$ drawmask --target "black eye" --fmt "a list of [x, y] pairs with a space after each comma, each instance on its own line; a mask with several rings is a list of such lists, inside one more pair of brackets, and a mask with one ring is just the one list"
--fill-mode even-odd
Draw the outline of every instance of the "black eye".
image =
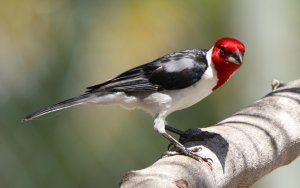
[[222, 57], [226, 57], [228, 53], [228, 50], [224, 49], [226, 48], [222, 46], [219, 47], [220, 51], [220, 56]]

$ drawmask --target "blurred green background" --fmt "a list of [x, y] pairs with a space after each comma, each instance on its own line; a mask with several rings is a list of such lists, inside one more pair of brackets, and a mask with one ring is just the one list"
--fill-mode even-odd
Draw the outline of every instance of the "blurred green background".
[[[270, 81], [274, 78], [285, 81], [299, 78], [300, 63], [298, 59], [300, 48], [300, 1], [264, 1], [254, 0], [250, 1], [182, 0], [123, 1], [37, 0], [18, 1], [14, 0], [0, 0], [0, 183], [0, 187], [26, 188], [117, 187], [123, 175], [130, 170], [143, 168], [153, 163], [167, 148], [168, 142], [153, 131], [153, 120], [142, 111], [127, 111], [117, 106], [81, 106], [55, 113], [28, 123], [21, 123], [21, 119], [30, 112], [67, 98], [82, 94], [86, 87], [106, 80], [127, 69], [150, 61], [173, 51], [191, 48], [210, 48], [217, 39], [224, 36], [235, 37], [244, 42], [247, 48], [244, 65], [228, 84], [200, 103], [188, 109], [173, 113], [168, 119], [171, 125], [181, 129], [193, 127], [206, 127], [217, 122], [252, 103], [270, 91]], [[253, 187], [299, 187], [300, 163], [299, 159], [288, 166], [278, 169], [256, 183]]]

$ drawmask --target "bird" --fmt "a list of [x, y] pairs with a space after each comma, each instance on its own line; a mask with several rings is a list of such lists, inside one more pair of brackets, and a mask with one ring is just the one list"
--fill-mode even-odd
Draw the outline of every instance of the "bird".
[[221, 87], [237, 70], [243, 63], [245, 48], [244, 44], [235, 38], [226, 37], [218, 39], [210, 49], [201, 49], [197, 48], [179, 51], [168, 54], [150, 62], [128, 70], [113, 78], [99, 84], [87, 87], [85, 93], [80, 95], [41, 109], [26, 116], [22, 121], [28, 121], [49, 113], [74, 106], [86, 104], [117, 104], [128, 109], [142, 109], [151, 115], [154, 119], [154, 130], [168, 140], [177, 150], [181, 154], [197, 159], [200, 159], [193, 151], [187, 148], [173, 137], [168, 131], [181, 134], [181, 131], [167, 124], [166, 117], [175, 111], [187, 108], [197, 103]]

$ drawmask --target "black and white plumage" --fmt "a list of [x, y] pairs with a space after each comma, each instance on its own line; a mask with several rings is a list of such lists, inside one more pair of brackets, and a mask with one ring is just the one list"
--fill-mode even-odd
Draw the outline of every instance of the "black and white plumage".
[[154, 123], [154, 129], [175, 145], [179, 150], [183, 154], [196, 158], [194, 154], [187, 149], [170, 135], [166, 132], [165, 128], [166, 124], [165, 119], [170, 113], [190, 106], [203, 99], [228, 80], [229, 78], [242, 63], [244, 48], [243, 44], [235, 39], [227, 38], [222, 38], [209, 50], [195, 49], [182, 51], [169, 54], [151, 62], [129, 70], [108, 81], [87, 88], [86, 93], [77, 97], [72, 98], [50, 106], [33, 113], [23, 119], [27, 121], [45, 114], [73, 106], [83, 104], [95, 103], [98, 104], [118, 104], [126, 108], [140, 108], [151, 114], [155, 118]]
[[89, 93], [102, 90], [115, 91], [119, 91], [127, 93], [141, 91], [143, 92], [148, 91], [158, 91], [165, 90], [182, 89], [191, 85], [198, 81], [207, 68], [206, 52], [207, 50], [192, 49], [173, 53], [162, 57], [149, 63], [145, 64], [129, 70], [110, 80], [100, 84], [93, 86], [87, 88]]

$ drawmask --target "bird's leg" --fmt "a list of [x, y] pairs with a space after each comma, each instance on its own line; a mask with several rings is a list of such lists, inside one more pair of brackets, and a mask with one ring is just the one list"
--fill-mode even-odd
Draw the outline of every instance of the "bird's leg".
[[[166, 123], [165, 125], [165, 129], [170, 132], [171, 132], [180, 136], [179, 141], [181, 144], [183, 142], [180, 142], [181, 139], [185, 139], [187, 138], [187, 134], [185, 132], [171, 126]], [[170, 147], [173, 146], [173, 143], [171, 143], [168, 145], [168, 149], [172, 148]]]
[[[169, 134], [165, 131], [165, 120], [164, 114], [158, 114], [155, 119], [154, 122], [154, 129], [160, 134], [168, 140], [177, 148], [179, 152], [196, 160], [198, 160], [202, 159], [201, 157], [194, 153], [194, 151], [190, 150], [183, 145], [175, 139]], [[167, 152], [166, 156], [167, 155], [169, 155]], [[170, 155], [174, 155], [175, 154], [170, 154]], [[172, 153], [174, 153], [173, 151]]]
[[[178, 150], [179, 151], [177, 152], [169, 151], [164, 153], [165, 157], [166, 156], [178, 155], [178, 152], [180, 153], [190, 157], [194, 159], [199, 161], [203, 157], [198, 156], [195, 152], [199, 151], [200, 148], [199, 147], [192, 150], [190, 150], [183, 145], [175, 139], [170, 135], [167, 133], [162, 133], [161, 135], [171, 142]], [[203, 160], [205, 160], [204, 158]]]

